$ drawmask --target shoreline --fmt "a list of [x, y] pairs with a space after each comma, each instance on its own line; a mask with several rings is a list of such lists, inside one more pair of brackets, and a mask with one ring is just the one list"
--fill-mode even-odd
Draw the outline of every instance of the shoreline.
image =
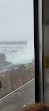
[[16, 66], [19, 67], [21, 65], [23, 65], [27, 67], [28, 65], [34, 63], [34, 60], [31, 61], [26, 63], [16, 64], [11, 63], [7, 61], [6, 60], [5, 54], [0, 53], [0, 71], [5, 70], [7, 70]]
[[[1, 69], [0, 68], [0, 73], [8, 71], [11, 71], [12, 69], [16, 69], [15, 70], [22, 66], [26, 67], [27, 69], [30, 68], [30, 64], [31, 66], [35, 64], [32, 62], [34, 62], [34, 61], [29, 63], [23, 64], [18, 64], [20, 65], [14, 64], [13, 64], [6, 62], [5, 64], [7, 65], [3, 66], [0, 67]], [[2, 67], [4, 68], [1, 68]]]
[[[26, 67], [27, 69], [27, 66], [31, 65], [29, 64], [34, 65], [34, 60], [31, 62], [23, 64], [13, 64], [9, 62], [8, 63], [5, 59], [5, 54], [1, 54], [0, 52], [0, 73], [5, 72], [9, 70], [10, 72], [10, 70], [19, 68], [19, 66], [23, 66], [22, 65]], [[1, 59], [2, 59], [2, 60], [1, 61]]]

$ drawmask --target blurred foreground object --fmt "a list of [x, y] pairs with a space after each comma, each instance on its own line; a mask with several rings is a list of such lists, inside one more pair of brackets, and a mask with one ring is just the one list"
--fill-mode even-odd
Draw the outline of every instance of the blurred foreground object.
[[23, 111], [49, 111], [49, 106], [44, 104], [39, 104], [41, 103], [38, 104], [25, 106], [22, 110]]

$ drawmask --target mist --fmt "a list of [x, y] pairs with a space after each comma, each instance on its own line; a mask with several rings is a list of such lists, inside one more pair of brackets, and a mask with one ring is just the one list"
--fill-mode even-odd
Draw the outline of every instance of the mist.
[[0, 0], [0, 41], [23, 41], [30, 40], [30, 39], [34, 40], [34, 33], [33, 18], [33, 4], [32, 0]]

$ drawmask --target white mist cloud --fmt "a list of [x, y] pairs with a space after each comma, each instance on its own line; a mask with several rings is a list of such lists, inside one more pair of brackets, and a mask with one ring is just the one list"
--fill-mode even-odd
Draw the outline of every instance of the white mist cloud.
[[11, 41], [9, 40], [17, 40], [15, 41], [20, 40], [27, 40], [31, 38], [31, 39], [35, 38], [33, 36], [34, 31], [33, 28], [33, 11], [32, 0], [0, 0], [0, 41], [4, 40], [8, 41], [7, 40]]

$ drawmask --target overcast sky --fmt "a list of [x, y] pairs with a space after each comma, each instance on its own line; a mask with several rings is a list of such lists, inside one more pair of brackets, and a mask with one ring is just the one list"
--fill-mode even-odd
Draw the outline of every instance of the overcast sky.
[[7, 40], [9, 41], [13, 40], [11, 41], [15, 40], [13, 41], [17, 40], [16, 41], [22, 40], [26, 40], [33, 39], [33, 32], [34, 34], [33, 25], [33, 5], [32, 0], [0, 0], [0, 41], [7, 41]]

